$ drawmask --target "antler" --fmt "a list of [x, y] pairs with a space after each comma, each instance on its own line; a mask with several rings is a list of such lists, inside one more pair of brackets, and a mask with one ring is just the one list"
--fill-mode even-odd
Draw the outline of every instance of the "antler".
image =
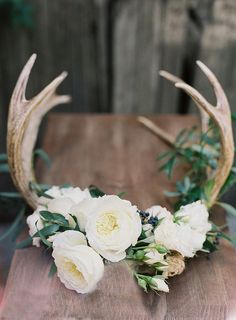
[[23, 69], [16, 84], [11, 100], [9, 110], [7, 136], [7, 152], [10, 171], [14, 184], [30, 206], [36, 209], [38, 196], [30, 188], [30, 182], [35, 181], [35, 178], [32, 161], [32, 154], [37, 137], [40, 124], [43, 117], [48, 111], [58, 104], [67, 103], [70, 101], [70, 97], [66, 95], [59, 96], [55, 92], [57, 88], [67, 75], [68, 73], [64, 72], [54, 80], [37, 95], [30, 100], [26, 100], [25, 93], [30, 73], [36, 59], [36, 54], [33, 54]]
[[[180, 79], [165, 71], [161, 71], [160, 74], [168, 80], [174, 82], [176, 87], [183, 90], [191, 97], [198, 107], [201, 113], [202, 127], [203, 131], [207, 131], [209, 117], [213, 120], [219, 129], [221, 142], [221, 151], [216, 172], [215, 171], [214, 184], [209, 205], [212, 206], [215, 202], [222, 187], [230, 172], [234, 158], [234, 145], [232, 127], [230, 107], [226, 96], [221, 86], [216, 77], [210, 69], [200, 61], [197, 61], [197, 64], [206, 76], [213, 87], [217, 100], [216, 106], [214, 106], [207, 101], [198, 91]], [[165, 135], [159, 133], [157, 128], [153, 123], [151, 127], [149, 123], [145, 122], [143, 116], [139, 121], [167, 142], [174, 141], [173, 137], [165, 139]], [[152, 126], [156, 127], [154, 131]]]

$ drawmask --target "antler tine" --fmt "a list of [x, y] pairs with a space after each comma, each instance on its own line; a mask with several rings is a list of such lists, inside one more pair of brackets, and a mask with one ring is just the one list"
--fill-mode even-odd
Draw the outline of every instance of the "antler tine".
[[12, 100], [15, 101], [16, 105], [18, 105], [26, 101], [25, 94], [28, 81], [31, 70], [34, 64], [37, 57], [37, 55], [35, 54], [33, 54], [28, 61], [24, 67], [20, 75], [12, 95]]
[[173, 146], [175, 142], [175, 138], [171, 135], [152, 122], [152, 121], [145, 117], [141, 116], [139, 116], [138, 119], [138, 121], [144, 125], [146, 127], [153, 133], [155, 134], [163, 140], [168, 144], [171, 146]]
[[36, 208], [38, 200], [37, 196], [30, 188], [30, 182], [35, 181], [35, 177], [32, 162], [32, 156], [35, 143], [37, 138], [39, 126], [44, 115], [52, 108], [58, 104], [70, 102], [70, 97], [66, 95], [58, 96], [55, 92], [57, 88], [67, 75], [66, 71], [55, 79], [35, 97], [28, 101], [25, 98], [25, 92], [30, 73], [37, 55], [32, 55], [25, 67], [24, 67], [15, 87], [10, 104], [8, 123], [7, 140], [7, 149], [9, 166], [12, 178], [16, 186], [31, 207]]
[[230, 113], [230, 109], [229, 105], [228, 100], [222, 87], [218, 80], [214, 74], [205, 64], [198, 60], [197, 62], [196, 62], [199, 67], [206, 76], [211, 84], [214, 90], [217, 100], [217, 108], [222, 108], [226, 111]]
[[224, 92], [222, 88], [214, 74], [202, 63], [198, 60], [198, 65], [206, 75], [209, 81], [212, 85], [216, 95], [217, 99], [217, 106], [212, 106], [197, 90], [190, 86], [184, 83], [177, 83], [176, 86], [177, 87], [184, 90], [195, 102], [199, 108], [204, 110], [214, 121], [216, 125], [219, 129], [221, 142], [221, 152], [219, 157], [217, 170], [215, 172], [215, 177], [209, 177], [214, 179], [214, 186], [212, 192], [210, 201], [208, 206], [212, 206], [215, 202], [223, 185], [229, 174], [233, 164], [234, 156], [234, 145], [232, 128], [231, 117], [230, 109], [228, 101]]
[[178, 83], [183, 82], [184, 84], [184, 81], [180, 78], [164, 70], [160, 70], [159, 73], [159, 75], [166, 79], [167, 80], [174, 83]]
[[174, 84], [176, 87], [181, 89], [185, 91], [194, 101], [200, 110], [202, 110], [206, 112], [211, 117], [215, 118], [215, 114], [214, 110], [215, 108], [199, 93], [196, 89], [189, 85], [183, 82], [182, 82]]
[[[200, 110], [203, 130], [206, 131], [208, 127], [209, 117], [214, 120], [215, 123], [219, 129], [221, 142], [221, 152], [219, 157], [217, 170], [214, 173], [214, 177], [209, 177], [209, 179], [214, 179], [214, 186], [212, 192], [210, 201], [208, 205], [212, 206], [215, 202], [223, 185], [229, 174], [234, 161], [234, 145], [232, 128], [230, 107], [226, 96], [222, 87], [213, 72], [205, 65], [201, 62], [197, 60], [197, 64], [206, 76], [213, 87], [217, 99], [217, 103], [216, 107], [211, 104], [194, 88], [187, 84], [182, 80], [175, 76], [165, 71], [161, 71], [160, 75], [164, 77], [168, 80], [175, 83], [175, 86], [185, 91], [194, 101]], [[166, 139], [166, 133], [161, 131], [155, 124], [151, 123], [151, 124], [142, 117], [139, 121], [164, 140], [169, 144], [169, 134]]]

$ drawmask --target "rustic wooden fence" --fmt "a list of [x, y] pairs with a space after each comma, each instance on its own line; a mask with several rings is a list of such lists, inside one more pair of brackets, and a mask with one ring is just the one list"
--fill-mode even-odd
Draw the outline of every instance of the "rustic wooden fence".
[[32, 53], [37, 51], [38, 57], [29, 85], [28, 96], [34, 94], [62, 71], [66, 69], [69, 73], [68, 78], [62, 86], [60, 91], [72, 94], [73, 102], [68, 106], [60, 107], [59, 110], [75, 112], [168, 113], [183, 113], [194, 112], [195, 108], [187, 97], [158, 76], [158, 69], [166, 69], [181, 77], [198, 88], [207, 97], [214, 100], [207, 82], [195, 66], [195, 60], [200, 59], [212, 68], [221, 81], [229, 98], [232, 108], [236, 110], [236, 39], [236, 0], [230, 0], [39, 0], [25, 0], [33, 9], [33, 24], [31, 28], [15, 28], [0, 21], [0, 99], [1, 149], [4, 144], [7, 112], [10, 95], [20, 70]]

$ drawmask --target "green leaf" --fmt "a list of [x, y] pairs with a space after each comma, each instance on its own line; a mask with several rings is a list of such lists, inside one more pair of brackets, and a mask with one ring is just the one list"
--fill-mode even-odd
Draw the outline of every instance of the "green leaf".
[[0, 164], [0, 172], [3, 173], [9, 173], [9, 168], [8, 164]]
[[168, 156], [173, 155], [173, 151], [167, 151], [160, 154], [160, 155], [156, 157], [156, 161], [157, 159], [158, 161], [163, 159]]
[[53, 261], [50, 268], [48, 275], [49, 278], [53, 277], [57, 271], [57, 268], [55, 262]]
[[186, 137], [187, 129], [182, 129], [177, 136], [176, 139], [175, 143], [178, 147], [182, 145], [186, 142]]
[[156, 248], [156, 249], [160, 254], [164, 254], [169, 252], [169, 250], [165, 247], [161, 245], [159, 245], [157, 244], [155, 248]]
[[213, 179], [209, 180], [208, 180], [204, 186], [204, 194], [206, 198], [207, 202], [210, 199], [212, 191], [214, 186], [215, 180]]
[[231, 117], [233, 121], [236, 121], [236, 112], [231, 112]]
[[221, 202], [217, 202], [217, 204], [226, 210], [226, 212], [234, 217], [236, 217], [236, 209], [232, 206], [229, 204]]
[[36, 193], [39, 197], [42, 196], [46, 198], [53, 199], [53, 197], [45, 193], [46, 190], [50, 189], [51, 186], [50, 185], [40, 184], [36, 183], [31, 181], [29, 184], [29, 186], [30, 190], [36, 192]]
[[181, 193], [176, 191], [177, 192], [164, 191], [164, 194], [169, 197], [178, 197], [182, 194]]
[[35, 224], [37, 231], [37, 233], [43, 243], [48, 247], [52, 247], [52, 243], [47, 240], [44, 234], [43, 229], [41, 230], [39, 230], [37, 226], [37, 221]]
[[215, 246], [211, 241], [210, 242], [207, 238], [203, 244], [203, 249], [204, 249], [210, 252], [215, 252], [213, 251], [217, 250], [216, 244]]
[[160, 167], [160, 171], [166, 172], [165, 173], [168, 177], [170, 180], [173, 170], [175, 163], [176, 165], [177, 160], [176, 156], [174, 156], [170, 158], [165, 164]]
[[218, 233], [218, 237], [219, 237], [223, 238], [229, 242], [233, 245], [235, 246], [236, 244], [236, 237], [229, 236], [221, 231]]
[[74, 229], [74, 230], [79, 231], [83, 233], [80, 229], [77, 218], [75, 215], [70, 214], [70, 215], [73, 219], [74, 220], [76, 225]]
[[0, 192], [0, 198], [6, 198], [17, 199], [21, 199], [22, 197], [20, 193], [14, 192]]
[[3, 153], [1, 153], [0, 156], [0, 162], [7, 162], [8, 160], [7, 154]]
[[127, 192], [120, 192], [116, 195], [120, 198], [123, 198], [126, 194], [127, 196]]
[[19, 228], [20, 222], [21, 224], [22, 219], [24, 216], [26, 210], [26, 206], [22, 206], [24, 207], [22, 208], [14, 221], [7, 231], [2, 235], [0, 237], [0, 241], [1, 241], [12, 235], [16, 235], [15, 234]]
[[89, 187], [89, 191], [92, 197], [96, 198], [101, 197], [105, 195], [105, 193], [97, 187], [93, 185], [90, 185]]
[[145, 292], [147, 292], [147, 283], [144, 278], [140, 275], [136, 273], [134, 275], [136, 279], [139, 286], [144, 289]]
[[236, 182], [236, 168], [232, 166], [231, 171], [226, 180], [222, 188], [221, 189], [220, 194], [221, 196], [231, 188]]
[[58, 213], [50, 213], [52, 212], [42, 210], [41, 212], [40, 210], [40, 215], [44, 221], [48, 221], [48, 222], [56, 224], [67, 227], [69, 224], [68, 220], [62, 215]]
[[17, 249], [23, 249], [28, 247], [32, 245], [32, 237], [29, 237], [27, 238], [22, 241], [17, 243], [15, 247]]
[[53, 224], [48, 226], [47, 226], [41, 229], [39, 234], [39, 231], [37, 231], [33, 236], [33, 238], [38, 237], [40, 237], [40, 233], [45, 237], [55, 234], [59, 229], [61, 227], [57, 224]]
[[36, 149], [34, 152], [34, 156], [37, 157], [41, 158], [45, 163], [49, 168], [51, 164], [51, 161], [47, 153], [42, 149]]

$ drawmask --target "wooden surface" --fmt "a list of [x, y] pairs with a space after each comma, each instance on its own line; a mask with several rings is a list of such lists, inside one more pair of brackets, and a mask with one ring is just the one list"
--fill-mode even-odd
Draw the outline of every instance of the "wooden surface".
[[[51, 279], [47, 276], [50, 266], [50, 255], [37, 248], [32, 248], [16, 251], [13, 260], [2, 305], [1, 320], [40, 320], [113, 319], [121, 320], [126, 319], [155, 320], [231, 320], [236, 319], [236, 254], [233, 248], [224, 243], [219, 250], [211, 255], [209, 259], [203, 256], [189, 260], [187, 267], [183, 274], [169, 280], [170, 293], [157, 295], [151, 293], [147, 295], [138, 287], [125, 263], [111, 264], [106, 267], [105, 274], [96, 291], [89, 295], [80, 295], [65, 288], [56, 277]], [[169, 205], [163, 195], [163, 190], [172, 188], [164, 175], [158, 172], [155, 160], [156, 155], [165, 150], [166, 146], [159, 140], [137, 123], [135, 117], [129, 116], [90, 116], [52, 115], [49, 121], [45, 139], [44, 147], [53, 160], [52, 169], [46, 170], [41, 168], [39, 174], [41, 182], [56, 184], [62, 184], [67, 182], [84, 187], [94, 183], [108, 193], [127, 192], [126, 198], [137, 204], [139, 208], [144, 209], [153, 204]], [[195, 119], [189, 116], [162, 116], [153, 118], [163, 128], [173, 133], [177, 133], [181, 127], [191, 127]]]

